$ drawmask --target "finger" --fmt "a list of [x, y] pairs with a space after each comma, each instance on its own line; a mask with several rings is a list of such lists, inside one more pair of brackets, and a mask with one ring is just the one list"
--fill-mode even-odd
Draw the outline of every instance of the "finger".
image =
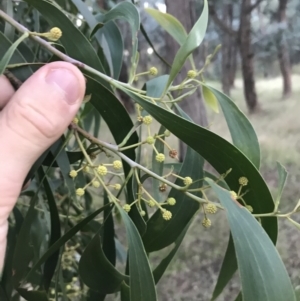
[[1, 267], [1, 259], [4, 255], [3, 243], [6, 237], [7, 218], [14, 205], [19, 194], [24, 180], [31, 166], [42, 153], [61, 136], [74, 117], [79, 108], [85, 92], [85, 81], [83, 76], [79, 70], [73, 65], [63, 62], [56, 62], [47, 65], [41, 68], [24, 83], [0, 113], [0, 215], [0, 269]]
[[3, 75], [1, 76], [0, 77], [0, 110], [7, 104], [9, 100], [13, 95], [15, 91], [14, 90], [14, 89], [7, 78]]

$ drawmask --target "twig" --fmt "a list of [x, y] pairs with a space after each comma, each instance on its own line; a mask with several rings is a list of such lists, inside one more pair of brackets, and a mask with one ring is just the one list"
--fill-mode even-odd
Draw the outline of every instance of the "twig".
[[15, 90], [18, 90], [22, 84], [22, 82], [16, 77], [15, 77], [13, 73], [6, 69], [5, 69], [3, 74], [5, 75], [5, 76], [9, 81]]

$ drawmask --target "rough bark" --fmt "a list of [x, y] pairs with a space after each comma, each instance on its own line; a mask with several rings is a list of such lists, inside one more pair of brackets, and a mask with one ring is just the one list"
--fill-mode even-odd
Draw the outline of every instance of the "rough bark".
[[255, 83], [254, 70], [254, 55], [252, 50], [251, 41], [251, 13], [250, 8], [252, 7], [251, 0], [243, 0], [241, 8], [240, 20], [240, 24], [238, 38], [238, 42], [241, 59], [242, 67], [242, 71], [244, 87], [244, 94], [249, 111], [253, 112], [257, 109], [258, 105]]
[[[232, 70], [232, 65], [233, 61], [231, 57], [233, 55], [232, 50], [232, 44], [233, 40], [231, 36], [228, 34], [223, 34], [222, 37], [222, 88], [223, 92], [227, 95], [230, 95]], [[222, 16], [223, 20], [227, 25], [231, 27], [232, 25], [232, 4], [225, 4], [224, 2], [222, 10]]]
[[230, 54], [231, 62], [230, 66], [231, 66], [229, 75], [230, 81], [230, 87], [233, 88], [235, 87], [235, 81], [237, 69], [237, 62], [238, 50], [237, 43], [236, 39], [230, 39], [232, 40], [232, 44], [230, 50]]
[[[279, 40], [278, 51], [278, 55], [279, 63], [283, 81], [283, 97], [285, 98], [289, 96], [291, 94], [292, 90], [291, 69], [289, 53], [286, 41], [285, 42], [284, 34], [285, 33], [281, 32], [281, 36]], [[279, 2], [278, 13], [277, 19], [279, 24], [286, 24], [286, 9], [288, 0], [280, 0]]]
[[[195, 4], [193, 0], [166, 0], [165, 2], [167, 6], [167, 12], [171, 14], [177, 18], [181, 22], [188, 32], [190, 31], [193, 25], [193, 20], [195, 20]], [[181, 108], [191, 117], [194, 122], [203, 126], [207, 126], [208, 124], [206, 112], [201, 95], [199, 88], [194, 94], [186, 98], [182, 101], [180, 103]], [[179, 48], [178, 43], [170, 36], [166, 33], [166, 44], [169, 61], [173, 60]], [[185, 78], [188, 71], [191, 70], [191, 64], [187, 61], [183, 68], [175, 80], [175, 84], [181, 83]], [[180, 159], [184, 158], [186, 150], [186, 148], [181, 142], [179, 151], [180, 155]], [[197, 59], [194, 60], [197, 62]], [[198, 68], [201, 66], [197, 66]]]

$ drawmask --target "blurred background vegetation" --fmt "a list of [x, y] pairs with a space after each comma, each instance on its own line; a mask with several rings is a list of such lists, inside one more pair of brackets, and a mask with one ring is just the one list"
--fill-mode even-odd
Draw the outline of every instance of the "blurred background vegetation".
[[[281, 162], [288, 170], [289, 176], [282, 200], [282, 210], [290, 209], [300, 196], [300, 140], [299, 136], [300, 122], [300, 0], [210, 0], [210, 21], [204, 42], [195, 54], [196, 68], [200, 70], [209, 54], [213, 53], [218, 44], [222, 44], [222, 48], [213, 59], [205, 74], [205, 80], [217, 88], [221, 89], [234, 100], [251, 121], [257, 133], [261, 147], [262, 155], [261, 172], [273, 193], [276, 193], [277, 181], [276, 161]], [[173, 262], [158, 286], [160, 301], [199, 300], [209, 300], [222, 262], [229, 231], [225, 216], [219, 213], [217, 218], [212, 219], [213, 227], [208, 230], [202, 229], [200, 220], [196, 219]], [[139, 32], [139, 46], [140, 60], [137, 72], [143, 72], [154, 66], [159, 70], [159, 74], [169, 73], [169, 67], [158, 58], [155, 52], [159, 53], [167, 62], [171, 63], [179, 46], [144, 9], [155, 8], [162, 12], [167, 12], [178, 18], [188, 32], [202, 12], [203, 0], [141, 0], [136, 2], [141, 14], [141, 19], [145, 32]], [[300, 262], [299, 254], [300, 246], [299, 232], [284, 221], [279, 221], [279, 231], [278, 248], [295, 287], [300, 285], [300, 278], [299, 274]], [[194, 121], [214, 131], [226, 139], [230, 139], [226, 124], [221, 114], [216, 114], [204, 106], [200, 90], [183, 100], [181, 105]], [[127, 82], [130, 67], [131, 39], [129, 25], [125, 22], [120, 22], [124, 43], [124, 60], [120, 80]], [[26, 4], [19, 0], [3, 0], [1, 6], [6, 6], [9, 1], [13, 2], [20, 15], [32, 30], [36, 30], [34, 21], [37, 16], [26, 10]], [[71, 0], [56, 0], [58, 4], [73, 15], [75, 24], [83, 31], [88, 31], [83, 17], [77, 12]], [[91, 11], [95, 13], [108, 10], [121, 1], [103, 0], [85, 0]], [[226, 292], [218, 301], [232, 300], [239, 288], [237, 276], [231, 282]], [[129, 112], [134, 113], [134, 105], [129, 98], [120, 93], [120, 98]], [[191, 68], [187, 63], [176, 80], [180, 83]], [[142, 86], [143, 78], [135, 83]], [[44, 53], [39, 50], [38, 55], [42, 58]], [[171, 144], [175, 146], [178, 142], [174, 139]], [[107, 300], [114, 300], [112, 296]]]

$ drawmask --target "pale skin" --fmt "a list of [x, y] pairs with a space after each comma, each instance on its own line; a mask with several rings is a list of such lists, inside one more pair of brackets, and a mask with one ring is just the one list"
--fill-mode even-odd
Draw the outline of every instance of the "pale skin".
[[85, 80], [81, 72], [76, 67], [69, 63], [63, 62], [55, 62], [46, 65], [41, 68], [35, 73], [15, 92], [9, 81], [4, 76], [0, 76], [0, 274], [3, 268], [6, 246], [6, 239], [8, 227], [8, 217], [14, 206], [22, 189], [24, 180], [30, 168], [42, 153], [62, 135], [76, 114], [82, 102], [85, 92]]

